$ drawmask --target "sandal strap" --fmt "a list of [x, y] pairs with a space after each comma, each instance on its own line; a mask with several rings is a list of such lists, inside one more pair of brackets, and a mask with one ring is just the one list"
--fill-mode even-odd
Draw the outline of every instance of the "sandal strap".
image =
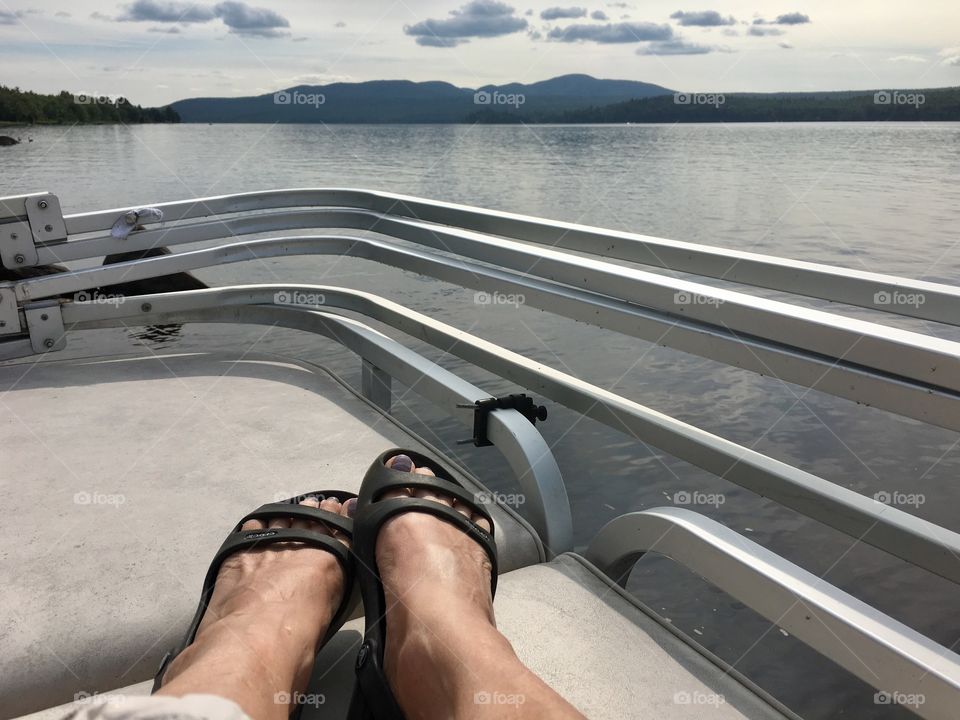
[[[322, 509], [298, 504], [300, 497], [279, 502], [266, 504], [244, 517], [222, 544], [211, 561], [204, 580], [199, 604], [187, 633], [179, 647], [166, 653], [156, 673], [152, 692], [156, 692], [161, 686], [163, 677], [170, 662], [193, 642], [212, 596], [217, 577], [222, 564], [231, 556], [243, 551], [279, 543], [300, 543], [330, 552], [337, 560], [345, 575], [345, 591], [340, 604], [329, 627], [324, 643], [336, 632], [345, 620], [352, 604], [353, 594], [349, 590], [352, 583], [353, 567], [353, 556], [350, 550], [344, 543], [329, 535], [312, 530], [295, 528], [268, 528], [244, 531], [239, 528], [249, 519], [267, 520], [280, 517], [303, 519], [334, 527], [352, 539], [353, 533], [353, 522], [350, 518]], [[353, 494], [339, 491], [327, 491], [310, 495], [336, 498], [344, 502], [357, 496]]]

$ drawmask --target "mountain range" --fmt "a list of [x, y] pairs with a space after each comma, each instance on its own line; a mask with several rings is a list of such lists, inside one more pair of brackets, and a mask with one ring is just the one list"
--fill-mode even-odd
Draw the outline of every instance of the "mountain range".
[[300, 85], [265, 95], [230, 98], [192, 98], [171, 103], [182, 122], [203, 123], [452, 123], [468, 121], [477, 113], [494, 117], [502, 113], [518, 116], [533, 115], [537, 116], [582, 110], [592, 107], [673, 94], [672, 90], [653, 84], [635, 81], [598, 79], [584, 74], [572, 74], [529, 84], [488, 85], [478, 88], [461, 88], [445, 82], [419, 82], [391, 80], [321, 85]]

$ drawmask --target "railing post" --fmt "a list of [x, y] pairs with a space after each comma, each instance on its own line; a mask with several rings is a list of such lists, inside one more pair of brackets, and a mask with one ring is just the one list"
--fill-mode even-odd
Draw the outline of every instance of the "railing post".
[[391, 413], [392, 396], [390, 375], [364, 358], [362, 362], [361, 391], [362, 395], [387, 413]]

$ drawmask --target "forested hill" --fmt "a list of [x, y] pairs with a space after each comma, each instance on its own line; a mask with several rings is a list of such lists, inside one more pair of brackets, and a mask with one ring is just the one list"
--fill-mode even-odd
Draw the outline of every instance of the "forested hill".
[[0, 122], [32, 124], [115, 123], [174, 123], [180, 120], [178, 114], [169, 106], [162, 108], [144, 108], [130, 103], [123, 98], [73, 94], [63, 90], [57, 95], [41, 94], [0, 85]]
[[[679, 94], [641, 99], [555, 114], [534, 121], [574, 123], [778, 122], [881, 121], [960, 121], [960, 87], [931, 89], [886, 91], [755, 94], [751, 93], [713, 94]], [[517, 122], [521, 119], [502, 115], [498, 117], [476, 117], [480, 122]], [[533, 118], [521, 118], [527, 123]]]

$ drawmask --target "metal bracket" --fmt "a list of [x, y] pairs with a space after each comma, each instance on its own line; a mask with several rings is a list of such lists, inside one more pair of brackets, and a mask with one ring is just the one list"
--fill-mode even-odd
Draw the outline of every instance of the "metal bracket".
[[24, 310], [32, 348], [35, 353], [45, 353], [64, 349], [67, 345], [60, 304], [56, 301], [46, 301], [34, 305]]
[[25, 201], [25, 206], [28, 220], [35, 243], [43, 243], [58, 240], [64, 240], [68, 237], [59, 200], [55, 195], [47, 193], [28, 197]]
[[532, 398], [523, 393], [477, 400], [473, 405], [465, 404], [457, 404], [458, 408], [473, 408], [474, 415], [473, 438], [458, 441], [458, 445], [472, 443], [478, 447], [490, 446], [494, 444], [489, 440], [487, 426], [490, 412], [499, 409], [515, 409], [534, 425], [538, 419], [545, 422], [548, 414], [546, 406], [537, 406]]
[[55, 195], [48, 193], [39, 193], [34, 195], [19, 196], [0, 198], [0, 260], [7, 269], [37, 266], [39, 259], [36, 245], [52, 241], [67, 239], [67, 232], [59, 200]]
[[0, 288], [0, 335], [12, 334], [16, 334], [21, 332], [18, 307], [15, 292], [12, 288]]

